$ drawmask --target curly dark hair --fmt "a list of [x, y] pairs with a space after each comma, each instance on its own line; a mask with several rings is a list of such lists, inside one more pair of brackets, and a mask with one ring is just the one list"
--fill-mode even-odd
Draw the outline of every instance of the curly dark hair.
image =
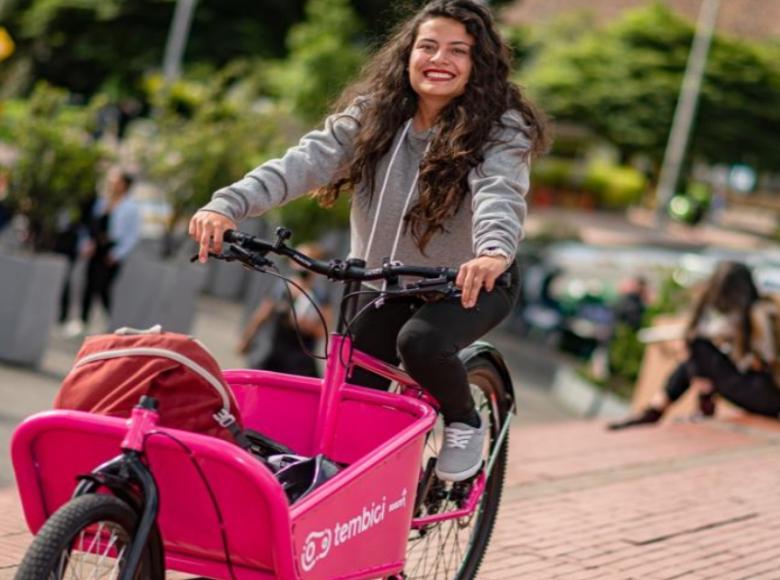
[[526, 134], [530, 143], [528, 155], [540, 154], [548, 145], [544, 117], [509, 79], [512, 68], [511, 50], [499, 35], [490, 11], [485, 5], [475, 0], [436, 0], [429, 3], [407, 21], [400, 24], [388, 40], [365, 66], [358, 81], [346, 89], [334, 107], [334, 111], [342, 111], [358, 99], [360, 110], [360, 125], [355, 139], [353, 156], [334, 181], [314, 194], [326, 208], [334, 203], [342, 191], [350, 191], [361, 182], [367, 184], [369, 195], [373, 195], [377, 164], [390, 150], [398, 128], [417, 112], [418, 98], [410, 83], [407, 67], [420, 24], [434, 18], [443, 17], [462, 23], [475, 42], [471, 52], [473, 67], [464, 93], [456, 97], [439, 113], [431, 143], [420, 168], [418, 200], [405, 217], [405, 228], [411, 228], [412, 235], [422, 253], [433, 235], [446, 229], [444, 223], [457, 212], [469, 193], [468, 176], [470, 171], [483, 162], [485, 148], [495, 141], [495, 129], [506, 111], [518, 111], [525, 122], [517, 127]]

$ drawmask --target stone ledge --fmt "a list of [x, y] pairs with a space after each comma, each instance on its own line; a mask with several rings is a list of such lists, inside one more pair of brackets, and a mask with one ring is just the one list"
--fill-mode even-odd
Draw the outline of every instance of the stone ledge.
[[582, 377], [574, 369], [561, 365], [556, 372], [553, 382], [552, 393], [566, 408], [576, 413], [583, 418], [618, 418], [627, 415], [630, 411], [630, 406], [628, 402], [592, 384]]

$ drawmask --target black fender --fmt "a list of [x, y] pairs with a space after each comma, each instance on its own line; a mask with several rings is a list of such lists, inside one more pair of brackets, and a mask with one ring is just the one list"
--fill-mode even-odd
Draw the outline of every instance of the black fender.
[[503, 381], [505, 388], [506, 401], [508, 408], [513, 409], [513, 413], [517, 414], [516, 398], [513, 383], [507, 366], [503, 356], [498, 349], [488, 342], [480, 340], [473, 343], [459, 352], [459, 357], [465, 366], [470, 361], [477, 358], [484, 358], [488, 360], [495, 366]]

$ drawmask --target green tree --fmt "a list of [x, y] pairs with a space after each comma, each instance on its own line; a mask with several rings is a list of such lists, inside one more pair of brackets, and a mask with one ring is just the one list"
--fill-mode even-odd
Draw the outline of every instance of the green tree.
[[8, 124], [4, 130], [10, 134], [18, 155], [9, 171], [10, 183], [7, 201], [13, 210], [27, 217], [30, 242], [34, 250], [48, 250], [53, 248], [58, 225], [63, 218], [74, 217], [84, 199], [96, 193], [99, 169], [110, 157], [102, 148], [90, 140], [88, 110], [67, 105], [67, 95], [62, 91], [41, 83], [36, 88], [26, 108], [21, 114], [10, 120], [3, 119], [0, 124]]
[[181, 80], [164, 91], [161, 83], [151, 82], [152, 98], [159, 112], [154, 122], [154, 132], [150, 140], [147, 135], [142, 136], [143, 145], [139, 148], [147, 173], [162, 189], [171, 209], [166, 233], [165, 254], [173, 250], [175, 229], [207, 202], [214, 191], [240, 179], [250, 170], [271, 156], [280, 153], [287, 144], [285, 123], [293, 122], [274, 107], [260, 111], [240, 94], [236, 96], [227, 91], [222, 83], [230, 78], [218, 75], [208, 81]]
[[292, 27], [288, 38], [289, 56], [285, 61], [277, 63], [271, 73], [271, 80], [281, 98], [290, 100], [295, 111], [308, 121], [318, 121], [326, 111], [330, 103], [357, 71], [366, 54], [357, 42], [360, 24], [347, 0], [309, 0], [306, 6], [306, 20]]
[[[175, 0], [7, 0], [5, 10], [0, 16], [18, 43], [17, 53], [11, 60], [31, 62], [31, 79], [43, 78], [54, 84], [88, 96], [106, 88], [120, 94], [140, 92], [139, 82], [148, 72], [161, 66], [167, 36], [175, 6]], [[199, 0], [194, 16], [186, 53], [186, 62], [190, 64], [207, 63], [217, 68], [240, 56], [280, 57], [285, 54], [284, 43], [287, 31], [292, 24], [300, 20], [303, 14], [303, 0], [268, 0], [248, 2], [244, 0]]]
[[[601, 30], [582, 24], [575, 26], [570, 20], [553, 31], [543, 31], [534, 61], [520, 76], [547, 112], [557, 119], [574, 121], [588, 127], [618, 147], [626, 159], [637, 153], [648, 155], [659, 166], [667, 140], [693, 35], [692, 26], [658, 3], [629, 13], [622, 19]], [[780, 67], [777, 48], [715, 36], [701, 92], [697, 118], [689, 148], [690, 157], [723, 163], [746, 162], [765, 168], [780, 166], [780, 150], [771, 144], [780, 130]]]

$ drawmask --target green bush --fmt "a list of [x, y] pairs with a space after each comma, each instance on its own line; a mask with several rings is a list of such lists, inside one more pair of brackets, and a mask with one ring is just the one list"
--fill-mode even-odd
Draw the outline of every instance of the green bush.
[[363, 49], [356, 41], [360, 28], [360, 23], [348, 0], [309, 0], [306, 4], [306, 20], [292, 27], [286, 41], [290, 50], [288, 59], [269, 65], [268, 80], [273, 91], [280, 100], [291, 103], [293, 110], [307, 121], [319, 121], [329, 107], [331, 102], [358, 70], [365, 56]]
[[62, 217], [75, 214], [83, 200], [96, 193], [99, 171], [109, 158], [108, 152], [91, 140], [88, 131], [92, 110], [67, 106], [67, 93], [41, 83], [35, 90], [26, 108], [20, 108], [5, 127], [19, 156], [10, 168], [10, 180], [7, 201], [13, 210], [27, 217], [31, 244], [35, 250], [48, 250], [53, 246], [58, 224]]
[[531, 181], [536, 187], [543, 186], [554, 188], [576, 189], [580, 186], [578, 175], [576, 161], [568, 159], [548, 156], [540, 159], [532, 165]]
[[143, 163], [150, 178], [160, 186], [171, 208], [171, 214], [167, 230], [171, 234], [176, 226], [209, 201], [213, 192], [240, 179], [250, 170], [272, 155], [281, 152], [284, 144], [280, 136], [279, 117], [274, 115], [232, 111], [222, 103], [215, 103], [199, 110], [189, 119], [170, 114], [164, 116], [157, 122], [156, 133], [143, 152]]
[[[610, 390], [628, 399], [632, 396], [634, 387], [640, 372], [645, 349], [645, 345], [639, 341], [638, 333], [627, 325], [619, 324], [615, 329], [612, 341], [610, 342], [608, 355], [610, 371], [610, 378], [601, 384]], [[648, 306], [644, 314], [643, 327], [650, 327], [657, 316], [670, 314], [678, 312], [682, 305], [688, 304], [689, 299], [688, 290], [677, 282], [672, 273], [663, 278], [654, 300]]]
[[594, 192], [598, 197], [601, 206], [610, 209], [617, 209], [624, 208], [632, 204], [639, 202], [646, 187], [646, 180], [643, 174], [632, 167], [615, 165], [599, 161], [590, 164], [586, 170], [582, 186], [586, 190]]

